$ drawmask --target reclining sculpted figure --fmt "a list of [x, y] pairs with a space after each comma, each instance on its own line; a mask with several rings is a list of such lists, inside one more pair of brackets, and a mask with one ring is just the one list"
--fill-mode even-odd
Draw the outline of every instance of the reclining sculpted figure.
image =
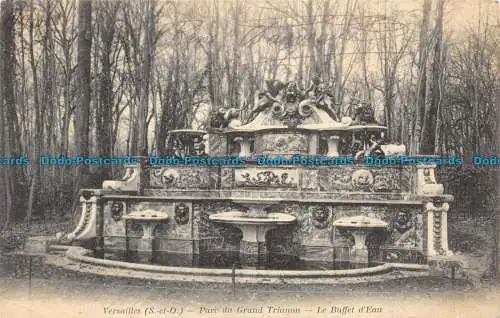
[[286, 86], [285, 84], [279, 81], [275, 80], [266, 80], [267, 90], [259, 92], [258, 97], [257, 107], [251, 112], [247, 120], [247, 123], [252, 121], [256, 118], [258, 114], [270, 107], [276, 103], [281, 103], [283, 91]]

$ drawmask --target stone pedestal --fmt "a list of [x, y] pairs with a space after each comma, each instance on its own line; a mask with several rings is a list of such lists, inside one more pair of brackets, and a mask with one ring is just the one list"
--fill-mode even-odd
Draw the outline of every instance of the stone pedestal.
[[368, 234], [376, 230], [381, 230], [387, 227], [387, 223], [381, 220], [372, 217], [368, 217], [361, 215], [358, 216], [342, 218], [334, 222], [334, 226], [348, 230], [354, 236], [354, 245], [352, 248], [350, 258], [350, 262], [355, 268], [366, 267], [369, 263], [368, 250], [366, 244], [366, 239]]
[[143, 230], [143, 237], [137, 240], [132, 252], [137, 255], [139, 263], [151, 263], [153, 255], [153, 236], [154, 230], [158, 223], [159, 222], [152, 222], [144, 221], [140, 223]]
[[242, 239], [240, 242], [240, 263], [243, 268], [254, 269], [265, 269], [267, 265], [267, 261], [268, 257], [267, 250], [266, 233], [270, 230], [276, 228], [276, 226], [270, 225], [240, 224], [242, 225], [235, 225], [242, 231], [243, 235]]
[[358, 265], [363, 267], [367, 266], [369, 262], [368, 255], [368, 250], [366, 244], [366, 240], [367, 234], [365, 230], [354, 230], [352, 233], [354, 238], [355, 244], [352, 249], [351, 256], [351, 262], [354, 266]]
[[364, 248], [360, 249], [353, 249], [351, 253], [351, 258], [350, 262], [353, 267], [356, 268], [363, 268], [367, 267], [369, 263], [368, 250], [367, 248]]
[[141, 263], [151, 263], [153, 258], [153, 241], [151, 238], [149, 239], [142, 238], [136, 241], [136, 249], [134, 253], [137, 257], [137, 261]]
[[247, 137], [237, 137], [233, 140], [239, 144], [240, 148], [239, 156], [242, 157], [250, 157], [251, 155], [251, 140]]
[[444, 191], [444, 187], [442, 184], [438, 184], [435, 176], [435, 172], [436, 164], [423, 165], [425, 164], [420, 164], [416, 166], [417, 172], [417, 194], [424, 196], [438, 196], [443, 195]]
[[266, 269], [268, 259], [267, 242], [251, 242], [242, 240], [240, 243], [240, 263], [242, 268], [249, 269]]
[[339, 154], [338, 148], [339, 146], [340, 136], [330, 136], [327, 138], [328, 150], [327, 156], [335, 157], [340, 155]]

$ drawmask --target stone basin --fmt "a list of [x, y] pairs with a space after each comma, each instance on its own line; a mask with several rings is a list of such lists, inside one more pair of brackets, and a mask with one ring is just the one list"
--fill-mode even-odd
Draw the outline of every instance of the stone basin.
[[347, 217], [339, 219], [332, 224], [337, 227], [350, 228], [383, 228], [387, 227], [387, 223], [381, 220], [374, 218], [363, 216], [356, 216], [352, 217]]
[[282, 225], [290, 224], [296, 221], [296, 217], [285, 213], [268, 213], [264, 218], [262, 215], [258, 217], [252, 216], [248, 216], [248, 212], [236, 211], [213, 214], [209, 217], [210, 221], [219, 223], [230, 224], [240, 229], [243, 235], [240, 244], [240, 261], [242, 265], [247, 268], [265, 268], [265, 260], [267, 257], [262, 258], [262, 255], [267, 255], [266, 233], [270, 230]]
[[248, 211], [232, 211], [235, 213], [240, 213], [243, 217], [250, 218], [258, 218], [264, 219], [268, 218], [272, 215], [275, 215], [276, 213], [271, 214], [266, 212], [266, 208], [274, 204], [280, 203], [279, 201], [266, 199], [253, 200], [249, 199], [232, 199], [232, 202], [238, 205], [245, 207]]
[[122, 217], [125, 220], [135, 221], [140, 223], [143, 228], [143, 235], [142, 239], [149, 240], [153, 239], [153, 233], [155, 228], [157, 224], [168, 219], [168, 213], [160, 212], [152, 210], [146, 210], [142, 211], [136, 211]]
[[147, 210], [143, 211], [136, 211], [124, 216], [123, 219], [127, 220], [146, 221], [160, 221], [168, 219], [168, 214], [163, 212], [160, 212], [152, 210]]
[[232, 224], [240, 229], [243, 233], [243, 240], [251, 242], [265, 242], [265, 233], [269, 230], [275, 228], [279, 225], [284, 225], [292, 223], [296, 220], [296, 217], [285, 213], [266, 213], [265, 208], [278, 203], [280, 201], [265, 199], [259, 200], [233, 199], [232, 202], [246, 207], [249, 211], [238, 211], [224, 212], [211, 215], [209, 219], [214, 222]]
[[257, 217], [247, 216], [246, 212], [237, 211], [233, 211], [229, 212], [225, 212], [214, 214], [209, 217], [210, 221], [228, 223], [258, 225], [267, 225], [271, 224], [278, 225], [293, 223], [296, 219], [296, 217], [288, 214], [282, 213], [267, 213], [265, 217]]
[[369, 232], [374, 231], [378, 229], [383, 229], [387, 227], [387, 223], [381, 220], [375, 218], [363, 216], [355, 216], [353, 217], [349, 217], [341, 218], [334, 222], [333, 225], [338, 228], [344, 228], [350, 231], [354, 238], [354, 245], [353, 250], [354, 254], [352, 255], [354, 263], [361, 263], [365, 264], [368, 263], [368, 253], [366, 243], [366, 238]]

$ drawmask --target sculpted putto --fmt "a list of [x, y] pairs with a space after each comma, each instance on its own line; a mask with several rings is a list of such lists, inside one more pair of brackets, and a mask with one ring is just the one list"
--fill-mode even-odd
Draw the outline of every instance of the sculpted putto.
[[330, 117], [336, 121], [339, 121], [339, 117], [335, 109], [335, 105], [336, 105], [334, 96], [328, 91], [328, 87], [323, 81], [315, 80], [307, 92], [310, 97], [305, 100], [301, 103], [306, 103], [314, 105], [318, 108], [326, 112]]
[[256, 108], [251, 112], [248, 118], [247, 122], [254, 120], [257, 115], [265, 110], [275, 104], [281, 104], [283, 96], [283, 92], [286, 86], [285, 84], [279, 81], [275, 80], [266, 80], [267, 90], [259, 92], [258, 96], [258, 100]]

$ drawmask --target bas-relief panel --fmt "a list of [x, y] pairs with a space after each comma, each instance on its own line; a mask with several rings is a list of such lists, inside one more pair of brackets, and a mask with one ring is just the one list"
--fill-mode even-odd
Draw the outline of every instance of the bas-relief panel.
[[300, 188], [307, 191], [318, 190], [319, 183], [318, 174], [318, 170], [314, 169], [299, 169], [301, 179], [300, 182]]
[[[318, 190], [322, 191], [379, 193], [386, 195], [400, 193], [406, 193], [410, 191], [410, 174], [407, 168], [363, 168], [351, 166], [344, 166], [340, 167], [327, 167], [279, 169], [279, 168], [268, 169], [261, 167], [248, 167], [242, 168], [222, 167], [220, 171], [221, 188], [263, 187], [294, 188], [300, 186], [301, 190], [310, 191]], [[161, 168], [151, 168], [150, 187], [168, 189], [215, 189], [217, 182], [217, 171], [212, 169], [191, 167], [165, 167]]]
[[318, 168], [319, 176], [319, 186], [321, 191], [338, 191], [361, 192], [379, 192], [383, 193], [392, 192], [409, 192], [409, 178], [407, 172], [402, 173], [400, 168], [383, 167], [383, 168], [364, 167], [348, 166], [341, 167], [322, 167]]
[[189, 166], [191, 167], [155, 167], [150, 169], [150, 184], [152, 187], [169, 188], [191, 188], [212, 189], [216, 187], [217, 181], [217, 175], [215, 170], [211, 168]]
[[280, 169], [274, 168], [270, 169], [262, 168], [255, 168], [236, 168], [234, 172], [234, 183], [236, 187], [271, 187], [273, 188], [277, 187], [296, 188], [298, 185], [298, 178], [297, 169]]
[[401, 173], [400, 174], [400, 182], [401, 192], [411, 192], [412, 186], [412, 176], [411, 172], [414, 167], [411, 166], [407, 167], [404, 166], [400, 168]]
[[281, 133], [277, 134], [273, 134], [257, 135], [255, 145], [255, 152], [258, 154], [268, 155], [275, 154], [307, 154], [309, 150], [309, 140], [308, 136], [299, 134], [287, 133]]
[[319, 206], [301, 206], [301, 213], [297, 217], [297, 222], [296, 235], [298, 240], [303, 245], [330, 245], [331, 243], [332, 220], [333, 214], [330, 207], [321, 205]]

